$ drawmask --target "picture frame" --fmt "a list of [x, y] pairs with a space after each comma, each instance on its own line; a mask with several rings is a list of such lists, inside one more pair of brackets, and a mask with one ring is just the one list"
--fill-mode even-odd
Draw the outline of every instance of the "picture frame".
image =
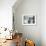
[[24, 14], [22, 17], [22, 25], [36, 25], [36, 15], [30, 14]]

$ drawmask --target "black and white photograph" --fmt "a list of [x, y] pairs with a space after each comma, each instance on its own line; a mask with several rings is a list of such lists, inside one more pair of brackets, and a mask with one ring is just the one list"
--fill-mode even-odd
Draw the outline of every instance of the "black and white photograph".
[[22, 24], [25, 25], [35, 25], [36, 23], [36, 16], [34, 15], [26, 15], [22, 16]]

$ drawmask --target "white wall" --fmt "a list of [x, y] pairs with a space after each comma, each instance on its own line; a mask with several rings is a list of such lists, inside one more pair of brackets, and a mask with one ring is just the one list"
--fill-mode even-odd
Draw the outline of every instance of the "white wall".
[[12, 28], [12, 7], [16, 1], [17, 0], [0, 0], [0, 27], [6, 27], [10, 29]]
[[[14, 16], [15, 16], [15, 27], [18, 30], [18, 32], [22, 32], [23, 33], [23, 36], [25, 38], [27, 37], [28, 39], [31, 39], [35, 41], [36, 46], [41, 46], [41, 34], [40, 33], [41, 32], [41, 28], [40, 27], [41, 27], [40, 20], [41, 18], [40, 17], [41, 15], [40, 15], [40, 11], [41, 11], [41, 1], [40, 0], [23, 0], [23, 2], [17, 8], [16, 7], [13, 9], [14, 10]], [[24, 25], [22, 25], [22, 15], [24, 15], [24, 14], [30, 14], [33, 13], [36, 14], [37, 19], [36, 19], [37, 22], [36, 25], [33, 25], [33, 26], [24, 26]], [[13, 5], [16, 6], [16, 5]], [[15, 9], [16, 8], [16, 9]]]
[[46, 46], [46, 0], [42, 0], [41, 3], [41, 34], [42, 46]]

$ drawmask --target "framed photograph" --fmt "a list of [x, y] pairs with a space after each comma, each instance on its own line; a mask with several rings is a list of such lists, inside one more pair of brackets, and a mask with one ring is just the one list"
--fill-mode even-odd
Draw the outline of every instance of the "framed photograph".
[[36, 15], [23, 15], [22, 18], [22, 24], [25, 25], [36, 25]]

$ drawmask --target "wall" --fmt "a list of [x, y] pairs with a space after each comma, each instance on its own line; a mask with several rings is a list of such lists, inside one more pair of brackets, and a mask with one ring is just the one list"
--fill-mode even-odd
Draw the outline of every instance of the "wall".
[[[21, 4], [16, 7], [18, 8], [14, 7], [13, 6], [14, 15], [15, 23], [14, 21], [15, 25], [15, 29], [19, 30], [18, 31], [18, 32], [22, 32], [23, 33], [23, 37], [29, 39], [34, 40], [36, 45], [37, 46], [41, 46], [41, 32], [40, 34], [41, 30], [41, 25], [40, 20], [41, 20], [40, 16], [41, 6], [41, 1], [39, 0], [24, 0], [20, 3]], [[22, 15], [27, 14], [32, 14], [32, 13], [36, 14], [36, 18], [37, 16], [36, 21], [36, 25], [33, 25], [31, 26], [32, 25], [28, 26], [30, 25], [26, 26], [22, 25]], [[15, 4], [14, 6], [16, 6]]]
[[46, 46], [46, 0], [42, 0], [41, 3], [41, 36], [42, 46]]
[[12, 8], [13, 4], [17, 1], [15, 0], [0, 0], [0, 27], [6, 27], [10, 29], [12, 28]]

